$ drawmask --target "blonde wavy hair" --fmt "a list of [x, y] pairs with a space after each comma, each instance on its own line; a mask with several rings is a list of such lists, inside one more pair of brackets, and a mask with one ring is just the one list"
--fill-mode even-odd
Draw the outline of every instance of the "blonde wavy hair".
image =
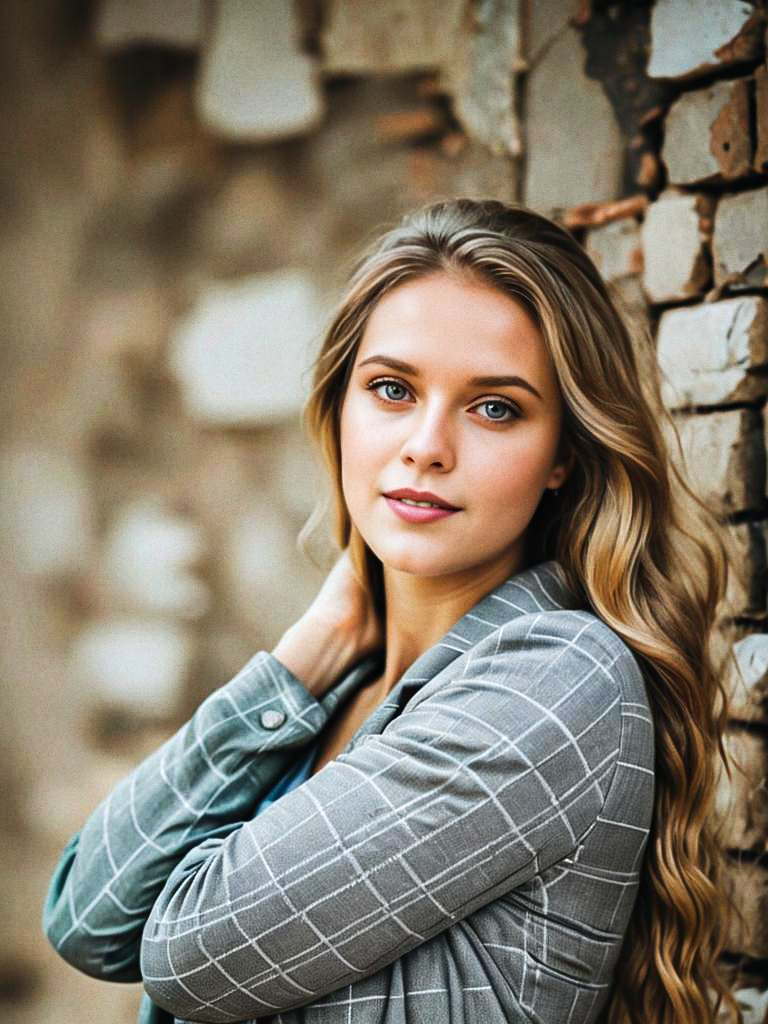
[[721, 1003], [740, 1016], [716, 961], [725, 936], [727, 904], [719, 887], [720, 854], [712, 821], [717, 749], [724, 759], [722, 737], [726, 714], [725, 694], [710, 653], [709, 640], [725, 588], [727, 558], [713, 521], [670, 460], [661, 427], [664, 417], [655, 373], [640, 377], [633, 341], [607, 287], [582, 247], [562, 228], [530, 210], [493, 201], [455, 200], [430, 204], [384, 235], [358, 266], [319, 352], [306, 416], [333, 480], [336, 540], [351, 556], [379, 611], [383, 611], [382, 567], [352, 524], [341, 491], [339, 413], [367, 319], [380, 299], [404, 282], [442, 272], [464, 274], [487, 283], [524, 304], [537, 323], [553, 361], [566, 407], [562, 440], [573, 457], [573, 469], [556, 500], [545, 494], [528, 528], [527, 564], [552, 558], [558, 561], [573, 592], [627, 643], [644, 670], [654, 714], [657, 751], [655, 809], [638, 896], [613, 987], [600, 1019], [607, 1024], [704, 1024], [715, 1021]]

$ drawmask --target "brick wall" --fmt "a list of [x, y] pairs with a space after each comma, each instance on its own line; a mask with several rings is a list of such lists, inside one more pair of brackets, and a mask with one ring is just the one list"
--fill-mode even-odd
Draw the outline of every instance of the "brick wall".
[[[720, 785], [719, 809], [729, 848], [729, 876], [745, 918], [728, 945], [753, 1022], [762, 1020], [768, 976], [765, 771], [768, 687], [764, 401], [768, 384], [768, 73], [763, 12], [737, 0], [661, 0], [628, 4], [563, 0], [380, 0], [210, 0], [100, 0], [89, 6], [43, 0], [0, 15], [0, 45], [5, 69], [0, 175], [9, 214], [0, 256], [6, 406], [0, 452], [4, 621], [9, 623], [1, 656], [7, 686], [0, 726], [7, 797], [1, 812], [10, 855], [3, 860], [1, 1007], [20, 1024], [79, 1019], [86, 1004], [94, 1020], [132, 1021], [138, 992], [77, 977], [41, 945], [36, 911], [56, 852], [102, 793], [258, 647], [271, 645], [307, 603], [322, 575], [296, 551], [293, 540], [314, 502], [318, 475], [297, 422], [312, 350], [356, 249], [404, 210], [436, 196], [458, 194], [518, 199], [561, 220], [583, 241], [638, 327], [651, 331], [692, 480], [710, 505], [725, 517], [735, 553], [735, 570], [719, 644], [736, 652], [729, 748], [744, 770]], [[654, 355], [641, 349], [643, 373], [657, 373]]]

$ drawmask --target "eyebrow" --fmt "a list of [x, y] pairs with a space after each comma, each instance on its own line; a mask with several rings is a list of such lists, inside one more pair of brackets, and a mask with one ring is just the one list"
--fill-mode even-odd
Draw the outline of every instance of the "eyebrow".
[[[542, 395], [535, 387], [523, 378], [517, 375], [488, 375], [472, 377], [468, 383], [473, 386], [484, 387], [497, 387], [512, 386], [524, 389], [543, 401]], [[373, 355], [359, 363], [358, 368], [373, 363], [380, 364], [417, 378], [421, 376], [417, 368], [406, 362], [398, 359], [382, 355]]]

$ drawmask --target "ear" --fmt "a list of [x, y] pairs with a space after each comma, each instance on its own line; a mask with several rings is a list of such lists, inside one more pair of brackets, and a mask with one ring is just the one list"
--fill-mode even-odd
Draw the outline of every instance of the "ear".
[[560, 460], [554, 466], [545, 486], [545, 489], [556, 490], [561, 487], [569, 475], [573, 467], [574, 461], [574, 457], [573, 453], [563, 454]]

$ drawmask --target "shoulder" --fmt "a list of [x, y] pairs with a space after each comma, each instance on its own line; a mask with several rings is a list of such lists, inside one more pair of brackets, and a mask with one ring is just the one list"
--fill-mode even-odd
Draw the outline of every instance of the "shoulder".
[[581, 682], [585, 692], [593, 695], [601, 691], [606, 698], [619, 695], [634, 700], [645, 692], [643, 677], [637, 659], [626, 643], [596, 615], [586, 610], [557, 609], [519, 615], [501, 625], [466, 652], [461, 669], [463, 676], [490, 673], [496, 678], [512, 680], [528, 689], [535, 689], [546, 681], [548, 685], [568, 691]]
[[409, 706], [409, 710], [431, 711], [446, 728], [459, 717], [468, 731], [492, 729], [496, 735], [521, 737], [533, 761], [566, 746], [581, 762], [582, 756], [603, 766], [616, 763], [620, 753], [647, 762], [652, 748], [652, 717], [642, 673], [634, 655], [622, 639], [601, 620], [589, 611], [557, 609], [520, 614], [495, 628], [424, 685]]
[[564, 735], [579, 736], [594, 729], [593, 737], [599, 734], [601, 747], [614, 749], [621, 730], [622, 704], [628, 700], [646, 701], [638, 664], [628, 647], [602, 621], [588, 612], [565, 610], [544, 610], [517, 615], [488, 633], [421, 687], [417, 696], [409, 704], [409, 710], [430, 708], [437, 714], [458, 714], [515, 735], [525, 726], [535, 729], [540, 740], [546, 735], [557, 745]]

